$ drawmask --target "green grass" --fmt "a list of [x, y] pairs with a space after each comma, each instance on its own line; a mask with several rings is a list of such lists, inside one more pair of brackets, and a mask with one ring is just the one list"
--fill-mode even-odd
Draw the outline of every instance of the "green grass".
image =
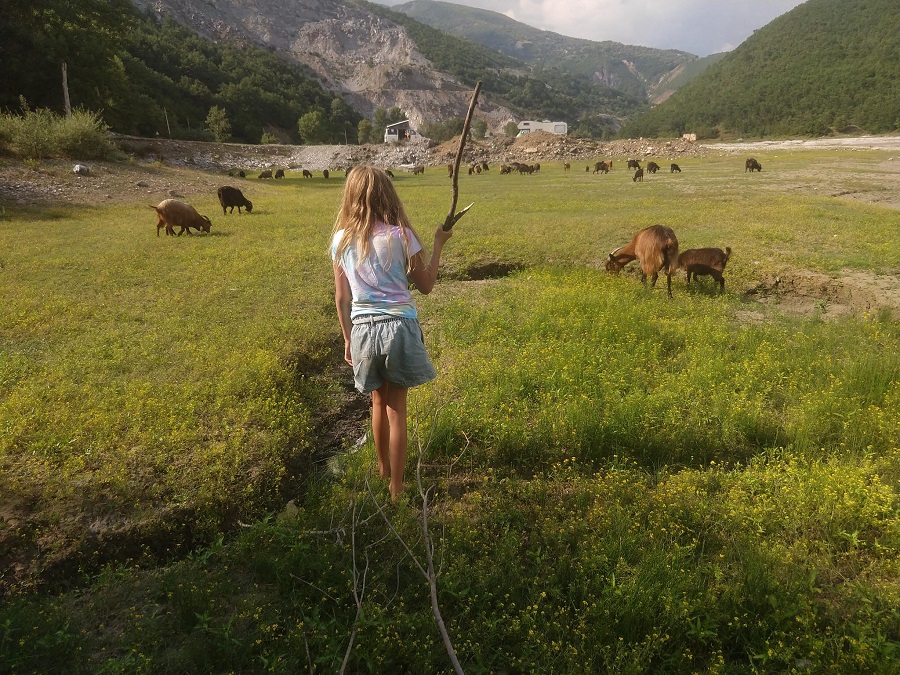
[[[892, 272], [900, 270], [899, 211], [830, 196], [844, 190], [878, 189], [862, 179], [887, 159], [885, 153], [853, 153], [852, 162], [825, 152], [758, 157], [765, 171], [744, 175], [741, 158], [679, 159], [683, 174], [659, 173], [636, 185], [621, 166], [605, 177], [547, 163], [533, 176], [461, 176], [460, 206], [476, 201], [446, 248], [443, 280], [433, 294], [416, 300], [440, 378], [410, 395], [414, 445], [424, 450], [424, 481], [437, 487], [431, 529], [444, 534], [439, 596], [451, 636], [466, 672], [890, 672], [900, 645], [900, 498], [900, 327], [886, 316], [800, 319], [751, 302], [744, 293], [768, 277], [794, 270]], [[347, 412], [348, 371], [343, 367], [327, 249], [342, 182], [289, 178], [276, 184], [246, 184], [255, 213], [222, 217], [213, 196], [193, 202], [214, 221], [211, 236], [155, 237], [155, 217], [139, 195], [131, 207], [9, 208], [0, 224], [0, 540], [3, 565], [24, 564], [6, 583], [7, 602], [0, 610], [0, 672], [286, 672], [339, 670], [354, 622], [353, 576], [366, 570], [366, 588], [349, 668], [353, 672], [449, 672], [421, 576], [374, 507], [387, 491], [371, 474], [373, 449], [339, 453], [324, 471], [327, 433]], [[640, 228], [658, 222], [674, 227], [682, 247], [732, 246], [725, 293], [676, 277], [673, 298], [642, 288], [632, 271], [613, 278], [601, 270], [606, 254]], [[398, 173], [396, 185], [425, 242], [447, 211], [446, 172], [430, 168], [423, 177]], [[391, 509], [388, 519], [422, 557], [416, 504]], [[516, 270], [507, 276], [471, 282], [466, 277], [500, 262]], [[741, 318], [749, 307], [764, 318], [749, 324]]]

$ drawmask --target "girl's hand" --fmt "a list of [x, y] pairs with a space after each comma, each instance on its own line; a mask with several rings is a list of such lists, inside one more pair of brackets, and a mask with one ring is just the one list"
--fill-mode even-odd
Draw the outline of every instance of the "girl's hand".
[[350, 366], [354, 365], [352, 364], [351, 351], [350, 342], [346, 340], [345, 344], [344, 359]]
[[453, 233], [453, 229], [447, 230], [446, 232], [443, 228], [443, 225], [439, 225], [436, 231], [434, 239], [435, 249], [439, 246], [443, 246], [446, 242], [451, 237]]

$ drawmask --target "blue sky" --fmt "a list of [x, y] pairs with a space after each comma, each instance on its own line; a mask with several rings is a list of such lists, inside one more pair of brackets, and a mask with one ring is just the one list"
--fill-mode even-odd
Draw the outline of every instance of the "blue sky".
[[[570, 36], [598, 41], [606, 40], [661, 49], [677, 49], [701, 56], [734, 49], [757, 29], [803, 3], [799, 0], [453, 0], [453, 4], [465, 5], [494, 11], [534, 27]], [[374, 0], [380, 4], [392, 6], [408, 0]]]

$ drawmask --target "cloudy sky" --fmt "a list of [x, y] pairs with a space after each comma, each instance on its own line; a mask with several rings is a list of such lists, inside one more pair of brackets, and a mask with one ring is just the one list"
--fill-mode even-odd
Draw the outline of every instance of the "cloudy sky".
[[[494, 11], [531, 26], [569, 36], [599, 41], [609, 40], [631, 45], [637, 45], [662, 49], [677, 49], [701, 56], [734, 49], [757, 29], [802, 3], [802, 0], [453, 0], [453, 4], [460, 4]], [[408, 0], [374, 0], [380, 4], [393, 6]]]

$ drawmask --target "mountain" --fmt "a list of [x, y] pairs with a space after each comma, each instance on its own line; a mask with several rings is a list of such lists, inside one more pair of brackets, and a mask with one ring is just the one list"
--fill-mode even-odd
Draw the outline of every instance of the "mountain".
[[534, 66], [465, 39], [452, 36], [385, 7], [360, 0], [132, 0], [137, 7], [160, 20], [174, 21], [211, 40], [264, 48], [307, 70], [327, 89], [335, 93], [368, 118], [377, 109], [402, 109], [415, 125], [464, 117], [475, 81], [484, 81], [477, 114], [496, 133], [509, 121], [524, 118], [566, 120], [583, 135], [609, 135], [616, 132], [624, 120], [646, 107], [646, 102], [601, 83], [577, 78], [559, 69]]
[[[429, 116], [449, 117], [465, 114], [471, 90], [455, 78], [434, 68], [403, 28], [361, 7], [334, 0], [139, 0], [133, 0], [136, 6], [160, 18], [173, 20], [213, 41], [225, 41], [263, 48], [305, 68], [327, 89], [337, 93], [355, 109], [368, 118], [376, 108], [400, 107], [418, 125]], [[512, 112], [483, 100], [478, 112], [498, 125], [515, 116]]]
[[809, 0], [760, 29], [701, 76], [687, 84], [661, 105], [625, 125], [623, 135], [652, 137], [694, 132], [702, 137], [822, 135], [834, 132], [856, 132], [881, 133], [900, 130], [900, 4], [895, 0]]
[[468, 39], [529, 64], [539, 65], [546, 69], [559, 69], [579, 79], [588, 80], [608, 86], [638, 99], [655, 102], [668, 96], [675, 86], [698, 74], [722, 56], [718, 55], [701, 58], [686, 52], [625, 45], [610, 41], [599, 42], [564, 36], [550, 31], [540, 30], [492, 11], [432, 0], [414, 0], [392, 8], [439, 30]]

